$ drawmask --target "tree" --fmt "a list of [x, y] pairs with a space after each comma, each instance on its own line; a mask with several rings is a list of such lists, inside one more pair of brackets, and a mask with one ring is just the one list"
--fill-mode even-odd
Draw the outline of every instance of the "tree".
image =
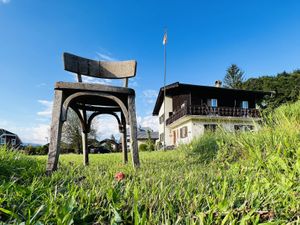
[[[80, 121], [76, 113], [71, 109], [69, 109], [67, 119], [63, 126], [62, 135], [62, 142], [70, 149], [74, 149], [76, 153], [82, 153], [82, 134], [81, 136], [82, 131]], [[88, 142], [89, 142], [96, 139], [96, 136], [97, 132], [94, 126], [92, 124], [88, 138]]]
[[292, 103], [299, 100], [300, 94], [300, 70], [296, 70], [290, 73], [284, 72], [277, 74], [277, 76], [264, 76], [256, 78], [251, 78], [246, 81], [242, 84], [243, 89], [249, 90], [260, 91], [274, 91], [274, 95], [273, 93], [272, 96], [267, 96], [264, 100], [264, 104], [260, 104], [261, 108], [265, 108], [272, 109], [276, 108], [285, 103]]
[[154, 151], [155, 149], [154, 141], [151, 139], [151, 132], [149, 129], [147, 132], [147, 139], [146, 143], [147, 147], [147, 151]]
[[244, 80], [244, 73], [236, 64], [232, 64], [226, 71], [226, 74], [223, 81], [224, 85], [224, 87], [238, 89], [242, 88], [242, 84]]

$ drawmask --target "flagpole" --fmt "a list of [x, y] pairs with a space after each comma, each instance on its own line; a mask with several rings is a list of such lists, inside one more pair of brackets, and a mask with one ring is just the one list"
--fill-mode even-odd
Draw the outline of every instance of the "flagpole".
[[167, 39], [167, 30], [165, 30], [163, 42], [164, 46], [164, 119], [163, 117], [164, 121], [164, 141], [163, 150], [166, 150], [166, 63], [167, 63], [166, 59], [166, 55], [167, 51], [166, 53]]

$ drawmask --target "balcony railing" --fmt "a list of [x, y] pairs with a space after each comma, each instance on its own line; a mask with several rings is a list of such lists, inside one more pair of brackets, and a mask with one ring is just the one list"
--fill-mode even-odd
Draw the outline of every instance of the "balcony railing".
[[250, 108], [252, 109], [247, 109], [232, 107], [211, 107], [203, 106], [191, 105], [189, 106], [185, 106], [180, 109], [176, 111], [166, 120], [166, 124], [168, 125], [172, 123], [182, 117], [186, 115], [192, 115], [211, 116], [232, 117], [245, 117], [258, 118], [262, 115], [260, 115], [260, 111], [258, 109]]

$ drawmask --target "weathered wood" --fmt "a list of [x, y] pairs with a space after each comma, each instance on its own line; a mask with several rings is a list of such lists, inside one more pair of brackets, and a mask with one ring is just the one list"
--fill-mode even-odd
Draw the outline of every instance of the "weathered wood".
[[140, 165], [139, 156], [137, 138], [137, 123], [136, 118], [135, 101], [135, 97], [134, 95], [130, 95], [129, 97], [128, 95], [128, 108], [130, 131], [130, 137], [131, 151], [134, 168], [135, 167], [137, 168], [141, 166]]
[[51, 174], [53, 171], [57, 169], [58, 162], [60, 151], [60, 144], [62, 128], [63, 123], [61, 119], [61, 112], [64, 98], [63, 96], [63, 92], [59, 90], [56, 90], [55, 93], [53, 108], [52, 113], [52, 121], [51, 128], [50, 141], [48, 157], [48, 161], [46, 169], [47, 173], [47, 174]]
[[86, 112], [85, 110], [81, 110], [80, 112], [82, 116], [84, 123], [82, 125], [82, 143], [83, 159], [83, 163], [86, 167], [89, 163], [88, 146], [88, 136], [89, 128], [87, 122], [87, 117]]
[[88, 133], [84, 132], [82, 132], [82, 142], [83, 158], [83, 163], [85, 166], [89, 165], [89, 160], [88, 145]]
[[107, 93], [99, 92], [99, 93], [87, 91], [85, 92], [78, 92], [71, 95], [67, 97], [68, 98], [64, 101], [62, 111], [62, 121], [66, 121], [66, 119], [68, 108], [70, 105], [70, 103], [76, 100], [76, 98], [84, 96], [91, 96], [89, 97], [97, 96], [110, 99], [117, 103], [120, 107], [125, 117], [126, 121], [128, 121], [128, 112], [124, 103], [117, 97], [113, 95]]
[[[77, 115], [80, 121], [81, 125], [83, 131], [87, 131], [88, 129], [88, 127], [87, 127], [82, 114], [80, 110], [78, 108], [72, 107], [71, 107], [73, 110]], [[67, 116], [66, 117], [67, 119]]]
[[101, 92], [101, 91], [110, 93], [127, 94], [134, 94], [134, 90], [130, 88], [119, 87], [113, 86], [109, 86], [100, 84], [82, 83], [61, 82], [56, 82], [55, 87], [55, 89], [64, 89], [80, 91], [80, 90], [84, 91], [88, 90], [89, 91]]
[[[135, 90], [128, 88], [128, 78], [136, 75], [136, 61], [114, 62], [103, 62], [86, 59], [66, 53], [64, 54], [65, 64], [65, 69], [76, 73], [78, 77], [78, 82], [82, 81], [81, 75], [87, 75], [102, 78], [119, 79], [123, 78], [125, 87], [118, 87], [96, 84], [61, 82], [57, 82], [55, 86], [55, 96], [52, 117], [51, 134], [48, 158], [48, 162], [46, 170], [49, 175], [52, 171], [57, 169], [58, 161], [60, 150], [60, 142], [63, 122], [67, 119], [68, 108], [71, 107], [77, 114], [80, 120], [82, 129], [83, 163], [89, 165], [88, 148], [88, 133], [90, 130], [91, 123], [94, 117], [100, 114], [112, 114], [117, 120], [119, 125], [119, 129], [122, 134], [122, 146], [124, 163], [128, 163], [126, 124], [130, 124], [131, 140], [131, 146], [132, 158], [134, 167], [140, 167], [137, 142], [137, 128], [135, 106]], [[86, 111], [94, 112], [87, 121]], [[117, 113], [121, 112], [121, 121]]]
[[100, 106], [94, 107], [96, 106], [84, 105], [84, 106], [76, 104], [75, 107], [80, 110], [81, 109], [83, 109], [87, 111], [91, 111], [98, 112], [98, 111], [105, 112], [120, 112], [122, 111], [120, 107], [119, 106], [113, 107], [109, 107], [98, 105]]
[[123, 114], [121, 114], [122, 128], [122, 149], [123, 157], [123, 161], [125, 164], [128, 163], [128, 158], [127, 141], [127, 131], [126, 122], [125, 118]]
[[128, 78], [125, 78], [124, 81], [124, 85], [123, 86], [127, 88], [128, 86]]
[[80, 73], [77, 73], [77, 78], [78, 82], [82, 83], [80, 82], [82, 82], [82, 77]]
[[79, 74], [84, 75], [101, 78], [118, 79], [126, 78], [130, 77], [134, 77], [136, 73], [136, 68], [137, 64], [135, 60], [123, 61], [112, 61], [114, 62], [97, 61], [88, 59], [71, 54], [65, 52], [63, 56], [64, 58], [64, 64], [65, 70]]
[[88, 119], [87, 126], [90, 131], [91, 124], [93, 119], [97, 116], [103, 114], [107, 114], [111, 115], [115, 117], [117, 121], [119, 126], [121, 125], [121, 121], [117, 114], [115, 112], [105, 111], [101, 111], [99, 112], [95, 112], [90, 115]]

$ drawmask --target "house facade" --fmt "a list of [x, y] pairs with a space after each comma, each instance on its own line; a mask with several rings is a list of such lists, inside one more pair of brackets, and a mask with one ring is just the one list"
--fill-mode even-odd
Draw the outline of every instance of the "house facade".
[[177, 82], [166, 86], [166, 97], [164, 103], [164, 89], [161, 88], [152, 114], [159, 117], [159, 142], [163, 145], [165, 135], [166, 146], [176, 146], [182, 143], [188, 143], [194, 138], [203, 134], [208, 131], [214, 131], [218, 126], [228, 131], [242, 131], [255, 130], [259, 129], [259, 121], [261, 121], [261, 115], [259, 110], [257, 104], [263, 100], [264, 96], [270, 94], [266, 92], [242, 90], [225, 88], [221, 88], [221, 82], [217, 81], [215, 87], [211, 86], [204, 86], [188, 84], [184, 84]]
[[[159, 138], [159, 132], [154, 131], [149, 127], [138, 127], [137, 130], [137, 136], [138, 146], [142, 145], [140, 144], [144, 144], [148, 141], [149, 135], [150, 133], [150, 140], [152, 140], [154, 144]], [[128, 128], [127, 133], [127, 148], [129, 152], [130, 150], [130, 133]]]
[[15, 134], [4, 129], [1, 129], [0, 127], [0, 145], [7, 145], [15, 147], [21, 145], [19, 144], [23, 144], [22, 143], [19, 137]]

